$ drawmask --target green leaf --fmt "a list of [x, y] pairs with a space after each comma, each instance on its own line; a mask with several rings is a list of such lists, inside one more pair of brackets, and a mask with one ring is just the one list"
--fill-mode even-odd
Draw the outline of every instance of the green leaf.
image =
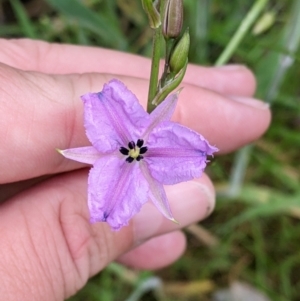
[[245, 185], [242, 189], [238, 198], [238, 201], [246, 204], [251, 205], [240, 214], [230, 220], [227, 224], [223, 226], [221, 231], [228, 232], [230, 231], [242, 223], [251, 221], [257, 218], [264, 218], [272, 216], [279, 216], [283, 214], [290, 215], [294, 215], [299, 216], [298, 212], [300, 211], [300, 204], [299, 200], [300, 196], [300, 190], [293, 194], [285, 194], [278, 190], [266, 187], [260, 186], [249, 185]]
[[36, 32], [35, 28], [27, 14], [27, 13], [23, 6], [19, 0], [10, 0], [10, 2], [18, 22], [22, 31], [24, 35], [30, 38], [37, 38]]
[[269, 55], [265, 57], [257, 67], [256, 72], [258, 79], [258, 96], [271, 103], [277, 96], [280, 88], [287, 74], [287, 72], [294, 62], [294, 55], [298, 50], [300, 43], [300, 21], [299, 17], [300, 7], [300, 1], [294, 1], [291, 8], [290, 13], [284, 28], [278, 35], [278, 42], [277, 47], [280, 48], [285, 49], [285, 53], [278, 51], [270, 51]]
[[87, 28], [102, 38], [105, 44], [112, 47], [125, 50], [127, 47], [127, 42], [120, 29], [115, 22], [107, 17], [104, 12], [95, 13], [84, 5], [78, 0], [46, 0], [51, 6], [68, 17], [74, 19], [81, 25]]

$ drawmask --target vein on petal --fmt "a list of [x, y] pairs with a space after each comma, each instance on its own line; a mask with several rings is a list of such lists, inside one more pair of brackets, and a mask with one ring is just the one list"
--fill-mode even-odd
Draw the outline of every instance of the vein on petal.
[[89, 147], [84, 147], [68, 149], [64, 150], [57, 149], [58, 152], [66, 158], [79, 162], [93, 165], [100, 157], [105, 156], [105, 154], [101, 154], [92, 146], [87, 146]]
[[154, 204], [160, 211], [165, 217], [175, 222], [177, 222], [174, 218], [171, 211], [165, 192], [162, 184], [161, 184], [152, 177], [150, 173], [146, 162], [141, 162], [140, 165], [141, 170], [145, 178], [149, 184], [150, 189], [149, 194], [151, 200]]
[[130, 134], [128, 133], [126, 125], [122, 122], [122, 118], [114, 108], [113, 106], [109, 105], [109, 103], [102, 98], [105, 98], [102, 93], [103, 92], [98, 92], [98, 97], [103, 101], [101, 102], [106, 113], [117, 133], [121, 139], [124, 145], [126, 145], [130, 140]]
[[106, 215], [106, 219], [107, 218], [111, 215], [118, 201], [122, 200], [122, 191], [126, 186], [125, 184], [128, 179], [130, 173], [131, 165], [125, 162], [120, 168], [121, 168], [119, 175], [119, 180], [118, 178], [117, 184], [111, 191], [111, 195], [106, 197], [110, 198], [109, 203], [109, 207], [108, 205], [105, 211]]
[[172, 148], [153, 148], [153, 147], [149, 149], [147, 153], [147, 157], [165, 157], [169, 158], [176, 157], [189, 157], [202, 156], [206, 156], [206, 153], [202, 151], [195, 149]]
[[168, 96], [165, 101], [162, 102], [150, 115], [150, 123], [146, 130], [142, 136], [142, 137], [146, 141], [149, 135], [153, 130], [155, 128], [161, 123], [165, 121], [169, 121], [175, 109], [176, 104], [177, 102], [178, 96], [177, 94], [173, 94], [169, 96]]

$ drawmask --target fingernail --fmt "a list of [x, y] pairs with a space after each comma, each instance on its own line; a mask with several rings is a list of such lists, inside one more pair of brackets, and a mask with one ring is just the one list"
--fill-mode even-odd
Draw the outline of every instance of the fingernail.
[[257, 109], [262, 109], [264, 110], [269, 109], [270, 106], [269, 103], [265, 102], [262, 101], [254, 98], [247, 97], [233, 96], [229, 96], [229, 98], [233, 100], [249, 106], [253, 107]]
[[247, 69], [248, 68], [243, 65], [235, 64], [228, 64], [230, 65], [226, 65], [218, 66], [214, 67], [215, 69], [227, 71], [238, 71], [243, 69]]
[[141, 244], [144, 240], [154, 236], [163, 234], [199, 221], [209, 215], [214, 208], [215, 198], [214, 192], [209, 189], [207, 185], [194, 181], [191, 181], [165, 187], [168, 198], [174, 217], [179, 223], [179, 225], [165, 218], [156, 208], [153, 204], [149, 202], [145, 204], [140, 213], [135, 216], [133, 220], [134, 237], [136, 244]]

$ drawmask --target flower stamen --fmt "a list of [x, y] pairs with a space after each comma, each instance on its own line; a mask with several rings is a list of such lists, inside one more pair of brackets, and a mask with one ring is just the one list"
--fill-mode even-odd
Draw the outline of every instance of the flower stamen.
[[120, 147], [119, 150], [123, 155], [128, 156], [126, 159], [126, 160], [128, 163], [132, 163], [134, 160], [139, 161], [144, 158], [142, 155], [146, 153], [148, 149], [146, 146], [142, 146], [144, 145], [144, 140], [140, 139], [138, 139], [136, 143], [134, 141], [130, 141], [128, 144], [128, 149], [124, 147]]

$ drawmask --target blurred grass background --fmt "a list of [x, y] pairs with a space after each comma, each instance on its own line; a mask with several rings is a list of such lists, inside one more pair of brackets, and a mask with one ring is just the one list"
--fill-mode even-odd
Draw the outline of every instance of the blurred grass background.
[[[188, 249], [184, 256], [174, 265], [156, 272], [138, 272], [113, 264], [94, 278], [75, 296], [68, 301], [133, 301], [137, 300], [182, 301], [202, 300], [207, 301], [232, 301], [221, 294], [220, 289], [228, 287], [237, 281], [243, 281], [275, 301], [300, 301], [300, 170], [300, 103], [299, 99], [300, 91], [299, 45], [300, 35], [300, 0], [259, 0], [255, 1], [233, 0], [184, 0], [185, 10], [185, 26], [189, 26], [192, 44], [190, 55], [190, 62], [206, 65], [226, 62], [246, 64], [255, 71], [258, 81], [257, 97], [272, 103], [273, 122], [266, 135], [253, 145], [233, 154], [219, 158], [211, 165], [208, 171], [216, 184], [218, 195], [216, 210], [206, 221], [187, 229]], [[27, 37], [57, 42], [100, 46], [150, 56], [151, 52], [151, 33], [139, 0], [0, 0], [0, 37]], [[248, 27], [226, 57], [219, 57], [236, 31], [245, 20], [254, 5], [260, 5]]]

